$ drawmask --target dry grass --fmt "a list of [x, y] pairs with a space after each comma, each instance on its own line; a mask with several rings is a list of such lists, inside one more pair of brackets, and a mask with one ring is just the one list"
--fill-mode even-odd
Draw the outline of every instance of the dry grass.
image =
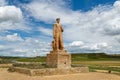
[[120, 66], [120, 61], [74, 61], [73, 64], [78, 64], [90, 66], [88, 65], [95, 65], [108, 66]]
[[0, 64], [0, 68], [7, 68], [12, 66], [12, 64]]

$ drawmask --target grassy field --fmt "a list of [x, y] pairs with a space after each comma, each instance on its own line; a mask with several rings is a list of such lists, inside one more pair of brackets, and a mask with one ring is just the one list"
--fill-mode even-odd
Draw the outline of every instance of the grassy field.
[[[102, 70], [115, 71], [120, 72], [120, 55], [110, 55], [103, 53], [87, 53], [77, 54], [79, 53], [75, 54], [76, 53], [72, 54], [72, 66], [88, 66], [90, 69], [90, 71]], [[0, 57], [0, 64], [7, 64], [15, 62], [13, 61], [24, 62], [44, 62], [46, 61], [46, 57], [42, 57], [38, 56], [40, 57], [30, 57], [32, 58], [24, 57], [20, 58], [22, 57]]]
[[116, 66], [120, 66], [120, 61], [73, 61], [72, 64], [77, 64], [75, 65], [79, 64], [88, 66], [92, 65], [90, 66], [112, 66], [110, 67], [114, 66], [112, 67]]
[[72, 65], [75, 66], [88, 66], [90, 70], [90, 71], [105, 70], [110, 71], [114, 71], [119, 72], [120, 75], [120, 55], [108, 55], [104, 53], [96, 53], [98, 54], [93, 53], [91, 54], [72, 54]]
[[88, 66], [90, 70], [91, 71], [104, 70], [111, 71], [115, 71], [119, 72], [120, 75], [120, 61], [73, 61], [72, 64], [74, 66]]
[[1, 57], [1, 59], [0, 64], [11, 63], [15, 62], [13, 61], [24, 62], [45, 62], [46, 61], [46, 57]]
[[110, 55], [103, 53], [85, 53], [77, 54], [79, 53], [75, 54], [72, 54], [72, 61], [120, 61], [120, 55]]

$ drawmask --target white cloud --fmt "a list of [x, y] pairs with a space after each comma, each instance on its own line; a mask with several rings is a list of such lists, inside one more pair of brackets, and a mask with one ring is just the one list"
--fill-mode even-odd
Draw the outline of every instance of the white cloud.
[[[28, 57], [32, 57], [41, 55], [44, 56], [48, 53], [49, 53], [49, 52], [51, 48], [49, 43], [42, 41], [39, 39], [35, 38], [31, 38], [29, 37], [23, 40], [21, 40], [20, 36], [16, 38], [16, 36], [19, 34], [15, 34], [13, 35], [9, 35], [9, 42], [8, 42], [4, 45], [1, 44], [0, 47], [1, 45], [0, 49], [0, 53], [1, 51], [0, 55], [9, 56], [17, 56], [26, 57], [24, 56]], [[10, 39], [13, 38], [15, 39]], [[7, 38], [8, 40], [8, 37]]]
[[120, 8], [120, 0], [118, 0], [114, 3], [114, 7]]
[[119, 46], [120, 42], [120, 35], [116, 35], [115, 37], [114, 35], [114, 39], [115, 41], [113, 43], [114, 46]]
[[68, 6], [65, 5], [65, 1], [63, 0], [53, 0], [55, 1], [51, 0], [46, 0], [48, 1], [41, 0], [37, 0], [39, 1], [34, 1], [29, 4], [25, 6], [27, 10], [29, 10], [30, 11], [32, 16], [33, 16], [37, 19], [43, 21], [47, 23], [51, 23], [51, 22], [55, 21], [56, 18], [59, 17], [63, 18], [65, 15], [67, 17], [66, 21], [67, 23], [67, 19], [70, 19], [68, 14], [65, 13], [66, 11], [71, 12], [67, 9], [62, 9]]
[[23, 41], [23, 40], [20, 36], [19, 37], [17, 33], [12, 34], [14, 35], [7, 35], [6, 38], [8, 41]]
[[11, 35], [1, 36], [0, 37], [0, 41], [4, 41], [3, 40], [7, 41], [11, 41], [15, 42], [16, 41], [23, 41], [23, 39], [17, 34], [19, 33], [15, 33]]
[[0, 6], [3, 6], [7, 4], [6, 0], [0, 0]]
[[107, 43], [103, 42], [104, 43], [97, 43], [92, 46], [91, 47], [92, 50], [100, 50], [101, 48], [101, 50], [105, 49], [109, 47]]
[[52, 29], [41, 27], [40, 26], [38, 30], [45, 35], [50, 36], [52, 36]]
[[68, 48], [69, 51], [74, 52], [90, 52], [88, 53], [93, 52], [104, 52], [108, 53], [110, 48], [111, 50], [112, 48], [112, 46], [107, 44], [106, 42], [96, 43], [86, 43], [82, 41], [73, 41], [73, 42], [69, 44], [70, 45], [65, 48]]
[[72, 41], [74, 42], [70, 43], [70, 46], [78, 46], [79, 47], [84, 45], [85, 44], [81, 41]]
[[[0, 7], [0, 31], [8, 30], [13, 29], [20, 29], [20, 27], [19, 28], [15, 25], [19, 24], [20, 26], [21, 20], [22, 22], [22, 13], [20, 9], [15, 7], [16, 6], [2, 6], [4, 7]], [[19, 22], [20, 22], [20, 23], [19, 23]]]
[[0, 48], [3, 48], [5, 46], [1, 45], [0, 44]]
[[4, 32], [8, 30], [17, 30], [17, 29], [25, 31], [31, 30], [30, 29], [26, 24], [23, 18], [22, 12], [21, 9], [14, 6], [1, 6], [0, 9], [0, 33]]
[[0, 25], [0, 33], [4, 33], [5, 31], [12, 30], [20, 30], [28, 32], [28, 31], [32, 29], [29, 27], [28, 28], [28, 24], [27, 26], [23, 21], [18, 23], [13, 23], [9, 21], [3, 21], [5, 22], [1, 22]]
[[2, 6], [4, 7], [0, 7], [0, 22], [6, 21], [19, 22], [22, 18], [22, 13], [20, 9], [21, 8], [18, 8], [14, 6]]

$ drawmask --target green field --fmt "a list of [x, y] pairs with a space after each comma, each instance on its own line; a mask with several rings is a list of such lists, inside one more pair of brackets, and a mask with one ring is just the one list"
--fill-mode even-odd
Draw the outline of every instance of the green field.
[[110, 55], [103, 53], [85, 53], [77, 54], [79, 53], [75, 54], [72, 54], [72, 61], [120, 61], [120, 55]]
[[75, 66], [88, 66], [90, 70], [90, 71], [103, 70], [111, 71], [115, 71], [119, 72], [120, 75], [120, 55], [110, 55], [103, 53], [97, 53], [87, 54], [83, 53], [85, 54], [72, 54], [72, 65]]
[[109, 70], [107, 71], [111, 70], [109, 71], [115, 71], [120, 72], [120, 61], [73, 61], [72, 64], [74, 66], [88, 66], [90, 69], [90, 71], [103, 70]]

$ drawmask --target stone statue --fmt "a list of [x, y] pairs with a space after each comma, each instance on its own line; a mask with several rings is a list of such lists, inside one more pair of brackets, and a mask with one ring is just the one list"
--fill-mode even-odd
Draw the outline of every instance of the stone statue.
[[53, 28], [53, 38], [54, 38], [51, 45], [53, 50], [49, 52], [51, 53], [49, 54], [47, 54], [46, 63], [47, 66], [54, 68], [61, 68], [59, 69], [71, 68], [71, 54], [68, 54], [66, 49], [65, 51], [64, 48], [62, 37], [63, 29], [61, 24], [60, 23], [60, 18], [57, 18], [56, 21], [56, 23], [54, 23]]
[[57, 18], [56, 21], [56, 23], [54, 23], [53, 28], [53, 35], [54, 41], [52, 41], [52, 46], [53, 50], [57, 50], [56, 51], [60, 50], [64, 50], [63, 42], [62, 38], [62, 34], [63, 30], [62, 25], [60, 23], [60, 18]]

